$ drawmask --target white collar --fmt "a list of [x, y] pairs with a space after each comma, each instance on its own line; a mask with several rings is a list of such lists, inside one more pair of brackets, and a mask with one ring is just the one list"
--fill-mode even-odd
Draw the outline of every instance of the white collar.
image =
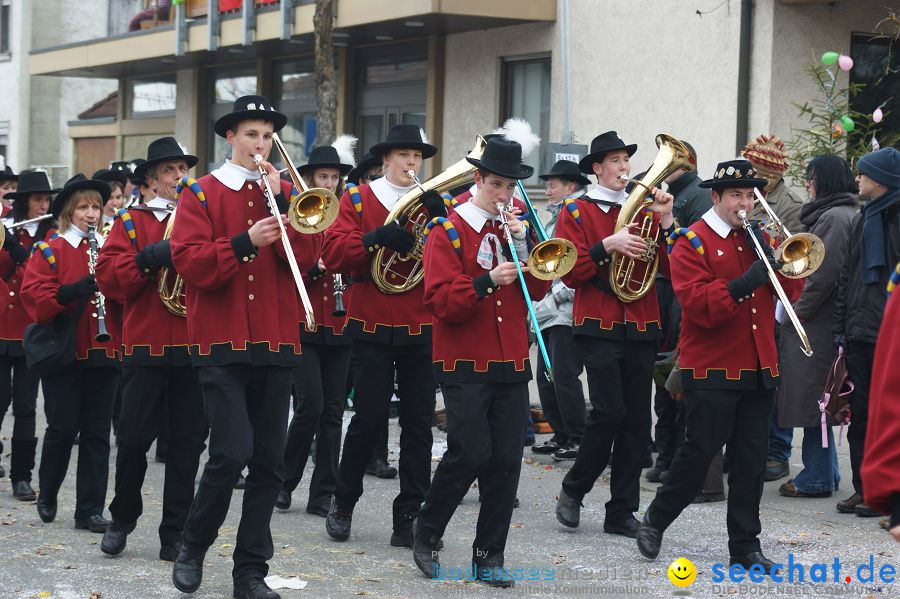
[[726, 239], [733, 229], [730, 225], [723, 220], [714, 210], [713, 208], [710, 208], [701, 218], [712, 228], [714, 232], [724, 239]]
[[471, 187], [469, 188], [469, 192], [473, 197], [477, 194], [477, 190], [478, 190], [477, 184], [473, 183]]
[[399, 187], [388, 181], [387, 176], [383, 176], [369, 184], [370, 189], [382, 205], [390, 212], [401, 197], [416, 186], [414, 185], [407, 187]]
[[174, 208], [174, 202], [158, 196], [148, 201], [143, 204], [153, 210], [149, 211], [156, 217], [159, 222], [162, 222], [165, 218], [169, 216]]
[[258, 181], [260, 177], [258, 172], [249, 170], [226, 159], [223, 165], [209, 173], [224, 185], [233, 191], [239, 191], [246, 181]]
[[[621, 205], [627, 199], [627, 194], [624, 189], [620, 191], [615, 191], [596, 184], [584, 194], [585, 197], [597, 200], [601, 200]], [[612, 206], [598, 203], [594, 204], [607, 214]]]
[[[71, 226], [63, 233], [60, 236], [64, 239], [74, 248], [78, 248], [82, 240], [87, 238], [87, 233], [82, 231], [73, 225], [69, 225]], [[95, 238], [99, 247], [102, 247], [104, 240], [103, 236], [95, 233]]]
[[34, 238], [37, 232], [38, 227], [40, 224], [40, 222], [35, 222], [23, 226], [22, 228], [28, 233], [31, 238]]
[[487, 221], [497, 220], [498, 216], [490, 213], [482, 209], [476, 205], [470, 200], [457, 207], [455, 211], [474, 231], [480, 233], [484, 225]]

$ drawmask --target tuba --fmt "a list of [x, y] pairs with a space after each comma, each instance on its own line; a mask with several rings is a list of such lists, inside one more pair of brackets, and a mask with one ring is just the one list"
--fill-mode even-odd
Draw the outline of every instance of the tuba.
[[[175, 274], [173, 281], [169, 285], [169, 269], [165, 267], [160, 269], [158, 273], [157, 286], [159, 298], [167, 310], [175, 316], [186, 317], [186, 309], [184, 297], [184, 285], [183, 280], [180, 275]], [[168, 240], [171, 235], [175, 220], [176, 209], [170, 214], [162, 240]]]
[[[475, 167], [463, 158], [438, 175], [404, 194], [398, 201], [387, 217], [385, 225], [395, 221], [406, 223], [402, 225], [416, 237], [416, 244], [408, 254], [401, 254], [388, 248], [379, 248], [372, 261], [371, 276], [377, 287], [386, 294], [397, 294], [409, 291], [422, 281], [424, 274], [422, 264], [423, 234], [430, 219], [427, 211], [421, 202], [421, 198], [425, 191], [435, 191], [439, 193], [470, 183], [474, 178]], [[466, 157], [477, 159], [481, 158], [486, 142], [481, 136], [477, 136], [475, 145]]]
[[680, 167], [690, 171], [696, 170], [696, 160], [685, 145], [674, 137], [664, 134], [660, 134], [655, 137], [659, 150], [657, 156], [640, 181], [632, 180], [635, 186], [622, 206], [614, 230], [618, 231], [632, 223], [639, 223], [640, 228], [634, 233], [643, 238], [647, 245], [645, 253], [637, 258], [630, 258], [619, 253], [613, 253], [609, 274], [611, 287], [616, 296], [624, 302], [636, 301], [648, 293], [654, 282], [658, 268], [659, 258], [657, 244], [659, 225], [649, 210], [652, 200], [646, 199], [647, 194]]

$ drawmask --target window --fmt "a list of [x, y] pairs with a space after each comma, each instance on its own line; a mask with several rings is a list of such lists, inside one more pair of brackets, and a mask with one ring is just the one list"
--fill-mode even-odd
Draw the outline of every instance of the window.
[[[283, 61], [275, 64], [273, 73], [274, 87], [273, 97], [277, 108], [288, 117], [288, 122], [279, 134], [293, 162], [298, 165], [306, 162], [315, 142], [316, 136], [316, 105], [314, 64], [312, 56], [295, 60]], [[271, 157], [280, 161], [280, 156]]]
[[[855, 65], [850, 72], [851, 84], [864, 84], [864, 88], [851, 99], [851, 109], [870, 116], [876, 108], [900, 96], [900, 44], [889, 38], [878, 38], [868, 34], [854, 34], [851, 39], [851, 56]], [[887, 106], [882, 106], [885, 113], [883, 121], [876, 126], [875, 134], [882, 148], [895, 145], [900, 137], [900, 110], [886, 110]]]
[[209, 79], [211, 87], [209, 96], [212, 100], [209, 112], [209, 135], [207, 143], [209, 161], [208, 170], [213, 170], [222, 164], [226, 158], [230, 156], [230, 148], [224, 138], [214, 134], [213, 125], [217, 119], [232, 111], [234, 101], [241, 96], [257, 94], [257, 82], [256, 69], [254, 65], [237, 65], [211, 71]]
[[7, 154], [9, 142], [9, 135], [10, 125], [9, 121], [0, 121], [0, 156], [3, 156], [8, 166], [9, 163], [8, 154]]
[[131, 117], [165, 116], [174, 114], [176, 107], [176, 90], [175, 77], [171, 76], [166, 78], [149, 80], [131, 80], [130, 85], [130, 113]]
[[11, 0], [0, 0], [0, 56], [8, 57], [10, 53], [10, 34]]
[[533, 58], [521, 59], [507, 59], [503, 61], [502, 78], [501, 121], [514, 117], [522, 118], [531, 124], [533, 132], [541, 138], [541, 146], [524, 158], [524, 163], [534, 167], [536, 173], [523, 184], [539, 185], [538, 174], [548, 166], [544, 164], [549, 133], [550, 115], [550, 86], [551, 60], [549, 56]]

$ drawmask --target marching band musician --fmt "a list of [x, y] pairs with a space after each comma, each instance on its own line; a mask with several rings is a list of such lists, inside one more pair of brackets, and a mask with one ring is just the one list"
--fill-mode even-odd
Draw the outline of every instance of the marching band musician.
[[[346, 315], [335, 316], [335, 275], [327, 272], [321, 259], [305, 276], [317, 321], [314, 330], [307, 330], [305, 319], [300, 324], [300, 337], [303, 348], [303, 362], [294, 372], [294, 391], [299, 397], [288, 431], [285, 449], [285, 480], [276, 502], [278, 509], [289, 509], [291, 501], [291, 494], [299, 484], [310, 452], [313, 435], [316, 439], [316, 457], [306, 509], [307, 513], [326, 517], [337, 480], [341, 439], [342, 422], [350, 357], [351, 341], [344, 333]], [[297, 168], [309, 188], [325, 188], [340, 197], [344, 191], [342, 177], [352, 169], [352, 148], [346, 146], [347, 136], [341, 136], [334, 144], [313, 148], [307, 164]], [[321, 241], [325, 233], [316, 233], [315, 237]], [[342, 291], [345, 307], [349, 295]], [[341, 144], [343, 152], [333, 146]]]
[[[106, 182], [90, 180], [80, 173], [70, 179], [52, 201], [51, 211], [59, 221], [61, 235], [47, 242], [38, 242], [33, 257], [28, 262], [22, 284], [22, 303], [33, 321], [46, 324], [62, 313], [76, 319], [75, 361], [41, 378], [48, 423], [43, 442], [39, 473], [38, 516], [45, 522], [53, 522], [57, 511], [57, 495], [68, 469], [71, 451], [77, 433], [79, 437], [75, 516], [75, 527], [99, 533], [105, 531], [109, 523], [102, 515], [106, 497], [108, 475], [110, 426], [113, 402], [118, 376], [118, 351], [111, 341], [97, 341], [102, 306], [94, 276], [89, 227], [98, 227], [103, 204], [108, 199], [110, 190]], [[94, 232], [97, 246], [103, 246], [103, 238]]]
[[[353, 301], [349, 311], [346, 332], [354, 337], [351, 362], [355, 390], [354, 403], [356, 410], [345, 438], [337, 485], [326, 522], [326, 531], [335, 541], [346, 541], [350, 535], [353, 510], [363, 491], [362, 483], [365, 469], [386, 419], [394, 387], [394, 372], [397, 374], [401, 432], [400, 491], [393, 504], [393, 533], [390, 540], [392, 546], [412, 546], [412, 524], [429, 487], [432, 438], [431, 425], [435, 401], [435, 384], [431, 364], [431, 339], [432, 319], [422, 301], [422, 285], [398, 294], [383, 294], [370, 277], [372, 257], [381, 246], [403, 254], [413, 249], [418, 240], [398, 222], [384, 224], [387, 216], [400, 197], [416, 187], [408, 171], [418, 172], [422, 161], [437, 154], [437, 148], [428, 143], [420, 129], [414, 125], [400, 124], [391, 129], [385, 141], [372, 147], [369, 152], [382, 158], [385, 175], [368, 185], [350, 188], [342, 195], [339, 216], [326, 233], [322, 256], [325, 267], [332, 271], [351, 273], [354, 278]], [[446, 216], [445, 200], [432, 191], [421, 198], [431, 217]]]
[[[684, 389], [686, 435], [670, 466], [668, 477], [647, 510], [636, 540], [640, 551], [646, 558], [655, 559], [659, 552], [663, 533], [693, 499], [703, 484], [710, 461], [727, 442], [730, 462], [727, 520], [730, 564], [741, 564], [746, 570], [758, 563], [770, 575], [775, 564], [762, 554], [758, 537], [761, 530], [759, 508], [766, 466], [767, 434], [779, 372], [774, 334], [775, 301], [765, 262], [756, 253], [755, 242], [744, 229], [740, 211], [750, 214], [754, 201], [754, 189], [767, 185], [747, 159], [719, 163], [713, 178], [700, 185], [712, 190], [713, 208], [690, 227], [685, 239], [677, 238], [671, 257], [672, 284], [683, 310], [679, 357]], [[802, 290], [803, 280], [777, 276], [789, 299], [796, 300]], [[761, 231], [754, 233], [763, 248], [770, 248]], [[776, 271], [780, 264], [769, 254], [767, 259]]]
[[[25, 327], [33, 321], [23, 306], [20, 293], [22, 279], [33, 244], [38, 241], [48, 241], [57, 235], [52, 218], [6, 230], [3, 247], [6, 251], [0, 254], [0, 273], [7, 284], [6, 305], [0, 314], [0, 425], [11, 403], [14, 420], [11, 444], [12, 455], [9, 473], [14, 497], [22, 501], [33, 501], [37, 497], [30, 484], [36, 456], [36, 411], [39, 377], [28, 369], [24, 355], [23, 340]], [[42, 171], [26, 171], [21, 173], [18, 190], [6, 193], [6, 198], [12, 202], [9, 224], [41, 217], [49, 212], [51, 196], [58, 190], [52, 189], [46, 173]]]
[[[167, 137], [150, 142], [147, 160], [138, 169], [138, 175], [147, 179], [160, 195], [120, 213], [105, 244], [97, 267], [97, 280], [107, 297], [124, 305], [122, 336], [122, 404], [117, 431], [119, 446], [116, 458], [115, 495], [109, 507], [112, 521], [99, 546], [104, 553], [115, 556], [121, 553], [143, 510], [141, 490], [147, 466], [146, 453], [162, 425], [167, 429], [169, 439], [163, 493], [163, 517], [159, 527], [160, 559], [174, 561], [181, 544], [181, 532], [194, 495], [194, 483], [206, 434], [206, 424], [197, 376], [191, 366], [185, 318], [171, 313], [159, 298], [157, 276], [161, 268], [170, 269], [170, 280], [174, 278], [169, 240], [163, 238], [176, 201], [176, 185], [197, 162], [197, 157], [185, 154], [173, 138]], [[168, 415], [167, 421], [160, 423], [160, 411]]]
[[[286, 214], [292, 185], [281, 181], [277, 169], [266, 160], [273, 146], [272, 133], [285, 127], [287, 117], [273, 108], [267, 97], [243, 96], [234, 101], [233, 110], [216, 121], [214, 129], [232, 148], [229, 161], [184, 189], [179, 197], [176, 223], [170, 240], [173, 266], [185, 283], [188, 334], [192, 363], [197, 371], [210, 430], [208, 459], [182, 532], [183, 544], [173, 568], [173, 584], [183, 592], [193, 592], [201, 585], [204, 554], [217, 536], [227, 514], [235, 483], [246, 465], [250, 464], [233, 558], [234, 597], [241, 599], [278, 599], [278, 595], [263, 582], [274, 552], [269, 522], [283, 481], [283, 455], [293, 369], [300, 364], [298, 280], [293, 279], [284, 245], [289, 243], [302, 271], [312, 267], [320, 254], [320, 245], [314, 236], [302, 235], [289, 226]], [[279, 214], [272, 215], [269, 199], [275, 200]], [[286, 227], [286, 238], [282, 238], [278, 220]], [[268, 198], [268, 187], [276, 197]]]
[[6, 162], [4, 156], [0, 155], [0, 218], [4, 219], [8, 217], [12, 209], [12, 198], [6, 195], [12, 192], [15, 192], [17, 188], [18, 176]]
[[[626, 303], [615, 294], [609, 283], [609, 271], [613, 252], [635, 259], [647, 249], [647, 242], [629, 227], [613, 230], [626, 195], [624, 178], [630, 174], [630, 158], [638, 147], [634, 144], [626, 145], [614, 130], [593, 138], [590, 153], [578, 163], [582, 173], [595, 175], [598, 185], [581, 198], [566, 201], [556, 228], [556, 236], [573, 241], [578, 251], [576, 266], [562, 279], [565, 284], [575, 289], [573, 333], [586, 370], [592, 408], [575, 462], [563, 481], [556, 509], [557, 518], [565, 527], [578, 528], [581, 502], [609, 462], [613, 441], [616, 445], [611, 464], [611, 497], [605, 506], [604, 532], [631, 537], [636, 536], [639, 523], [633, 514], [639, 507], [639, 481], [650, 433], [650, 397], [657, 341], [661, 336], [659, 308], [655, 292], [648, 293], [639, 299]], [[659, 228], [656, 241], [658, 250], [665, 247], [665, 231], [673, 226], [672, 195], [653, 188], [652, 220]], [[664, 251], [657, 251], [660, 274], [668, 276], [668, 262]]]
[[[473, 547], [472, 566], [480, 580], [499, 587], [513, 584], [495, 571], [504, 566], [504, 551], [516, 497], [523, 448], [522, 433], [527, 421], [528, 382], [531, 378], [526, 320], [527, 310], [514, 261], [527, 262], [529, 251], [524, 223], [516, 218], [525, 208], [518, 200], [512, 210], [508, 209], [518, 180], [530, 178], [534, 168], [522, 164], [522, 145], [503, 139], [488, 140], [481, 159], [466, 159], [476, 167], [476, 194], [430, 231], [424, 250], [425, 304], [435, 317], [433, 360], [436, 379], [443, 384], [443, 396], [447, 412], [447, 451], [443, 457], [415, 524], [414, 561], [424, 574], [434, 579], [438, 571], [440, 540], [456, 508], [477, 476], [482, 479], [481, 505]], [[541, 299], [550, 285], [531, 276], [523, 265], [529, 297]], [[498, 204], [502, 204], [517, 255], [511, 256], [507, 234], [500, 221]]]
[[125, 201], [125, 188], [130, 185], [126, 172], [121, 170], [115, 171], [107, 169], [100, 169], [93, 174], [91, 178], [97, 180], [105, 181], [110, 185], [111, 191], [110, 198], [104, 207], [100, 229], [104, 237], [108, 236], [111, 229], [115, 221], [118, 211], [123, 208]]

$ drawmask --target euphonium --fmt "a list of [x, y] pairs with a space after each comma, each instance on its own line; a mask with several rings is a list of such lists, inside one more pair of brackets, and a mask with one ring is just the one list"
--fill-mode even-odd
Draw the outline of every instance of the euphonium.
[[652, 189], [659, 186], [669, 175], [680, 168], [690, 171], [696, 170], [696, 160], [691, 154], [686, 145], [674, 137], [664, 134], [658, 134], [656, 140], [659, 151], [653, 162], [640, 181], [633, 181], [635, 186], [622, 206], [614, 230], [618, 231], [632, 223], [639, 223], [640, 227], [634, 233], [643, 238], [647, 245], [645, 253], [637, 258], [630, 258], [617, 252], [613, 253], [609, 271], [610, 285], [614, 293], [624, 302], [631, 302], [639, 299], [648, 293], [652, 286], [658, 269], [659, 258], [657, 244], [659, 225], [647, 209], [654, 201], [645, 199]]
[[[463, 158], [438, 175], [404, 194], [398, 201], [387, 217], [385, 224], [398, 221], [415, 236], [416, 242], [412, 250], [406, 254], [401, 254], [388, 248], [381, 248], [376, 251], [371, 268], [371, 276], [377, 287], [386, 294], [397, 294], [409, 291], [422, 281], [424, 274], [422, 266], [422, 241], [425, 229], [430, 219], [427, 211], [421, 201], [422, 195], [427, 191], [443, 192], [473, 182], [476, 167]], [[475, 145], [466, 157], [480, 159], [486, 143], [481, 136], [477, 136]]]
[[[184, 286], [183, 279], [177, 274], [169, 286], [169, 269], [165, 267], [159, 270], [157, 286], [160, 299], [167, 310], [175, 316], [186, 317], [186, 308], [184, 298]], [[162, 240], [167, 240], [170, 238], [174, 224], [176, 210], [173, 209], [169, 216]]]

